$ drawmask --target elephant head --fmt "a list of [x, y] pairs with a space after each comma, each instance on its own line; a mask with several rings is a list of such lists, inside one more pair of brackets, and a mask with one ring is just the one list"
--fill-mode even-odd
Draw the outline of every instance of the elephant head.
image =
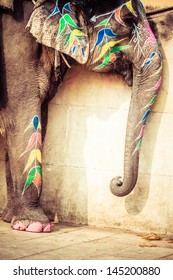
[[[89, 70], [100, 72], [106, 72], [115, 71], [119, 73], [125, 73], [125, 68], [133, 69], [133, 81], [131, 102], [129, 111], [126, 134], [126, 139], [124, 161], [124, 172], [123, 181], [120, 180], [120, 176], [115, 177], [110, 184], [110, 188], [112, 193], [117, 196], [124, 196], [130, 193], [133, 189], [136, 183], [138, 175], [139, 151], [141, 146], [147, 119], [151, 113], [151, 109], [156, 99], [162, 80], [162, 62], [158, 44], [148, 22], [144, 8], [140, 0], [122, 0], [116, 1], [101, 2], [93, 1], [90, 14], [94, 14], [90, 20], [86, 20], [86, 16], [84, 8], [84, 1], [74, 1], [71, 3], [65, 3], [61, 11], [58, 5], [58, 0], [54, 6], [51, 2], [47, 1], [46, 8], [41, 7], [35, 10], [32, 15], [28, 24], [30, 31], [39, 43], [55, 49], [59, 52], [67, 55], [67, 61], [70, 56]], [[128, 71], [124, 75], [127, 80], [129, 76]], [[78, 13], [75, 12], [78, 7]]]

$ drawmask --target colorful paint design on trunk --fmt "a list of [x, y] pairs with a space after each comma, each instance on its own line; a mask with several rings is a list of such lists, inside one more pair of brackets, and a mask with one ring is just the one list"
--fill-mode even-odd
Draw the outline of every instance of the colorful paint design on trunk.
[[32, 129], [33, 131], [29, 139], [28, 144], [25, 150], [21, 155], [22, 156], [27, 153], [29, 153], [28, 160], [25, 166], [23, 173], [23, 175], [29, 170], [27, 174], [27, 176], [23, 189], [22, 195], [24, 195], [24, 193], [29, 186], [33, 183], [37, 189], [38, 193], [38, 197], [39, 196], [41, 191], [42, 177], [42, 173], [41, 164], [42, 160], [41, 155], [42, 141], [41, 130], [41, 126], [39, 116], [35, 115], [32, 120], [31, 122], [25, 130], [24, 132], [28, 131], [28, 130]]
[[147, 88], [144, 90], [144, 94], [149, 94], [151, 91], [151, 99], [147, 101], [149, 102], [141, 109], [141, 113], [144, 109], [145, 111], [142, 116], [135, 129], [137, 129], [141, 125], [141, 129], [138, 136], [136, 137], [135, 142], [137, 141], [136, 147], [135, 148], [132, 154], [133, 155], [139, 150], [141, 146], [144, 133], [146, 120], [147, 120], [151, 112], [151, 109], [155, 101], [157, 96], [156, 94], [161, 85], [162, 79], [160, 76], [162, 69], [162, 65], [160, 51], [159, 53], [157, 47], [155, 49], [157, 50], [152, 52], [148, 51], [148, 50], [152, 49], [152, 45], [157, 46], [157, 44], [156, 39], [153, 33], [147, 20], [145, 20], [143, 25], [139, 22], [136, 26], [134, 23], [134, 28], [132, 32], [132, 37], [131, 42], [134, 46], [134, 50], [136, 53], [139, 60], [144, 62], [141, 65], [141, 70], [150, 72], [150, 68], [155, 66], [155, 60], [157, 64], [158, 58], [160, 61], [160, 65], [156, 67], [155, 71], [150, 78], [153, 77], [154, 80], [158, 75], [158, 82], [156, 79], [156, 83], [154, 86]]

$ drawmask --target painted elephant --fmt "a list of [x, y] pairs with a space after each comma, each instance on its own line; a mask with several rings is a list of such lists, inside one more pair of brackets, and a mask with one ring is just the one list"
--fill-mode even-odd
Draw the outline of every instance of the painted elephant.
[[112, 193], [117, 196], [124, 196], [131, 192], [137, 182], [138, 170], [139, 152], [147, 119], [150, 113], [160, 87], [162, 78], [162, 62], [158, 44], [147, 20], [143, 5], [139, 0], [89, 1], [34, 1], [34, 7], [32, 1], [12, 1], [0, 0], [1, 5], [8, 2], [7, 7], [14, 5], [14, 11], [1, 10], [0, 47], [0, 61], [2, 72], [0, 79], [1, 86], [0, 103], [0, 119], [1, 131], [5, 139], [7, 154], [6, 162], [8, 203], [3, 215], [4, 221], [11, 221], [13, 229], [37, 232], [48, 232], [52, 229], [49, 220], [39, 206], [39, 199], [41, 191], [42, 181], [41, 156], [42, 140], [46, 131], [42, 127], [46, 121], [45, 110], [49, 101], [54, 95], [67, 70], [72, 64], [79, 63], [89, 70], [105, 73], [115, 72], [122, 75], [128, 84], [132, 85], [132, 95], [127, 126], [124, 165], [124, 177], [122, 182], [118, 176], [112, 179], [110, 186]]

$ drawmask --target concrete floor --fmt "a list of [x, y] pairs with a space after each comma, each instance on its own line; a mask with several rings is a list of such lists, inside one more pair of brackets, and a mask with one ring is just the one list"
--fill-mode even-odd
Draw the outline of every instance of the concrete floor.
[[0, 259], [3, 260], [105, 260], [164, 260], [173, 260], [173, 236], [160, 236], [162, 240], [147, 240], [152, 238], [157, 239], [158, 235], [146, 235], [128, 231], [124, 231], [117, 229], [97, 228], [85, 226], [78, 227], [53, 224], [53, 232], [49, 233], [31, 233], [15, 231], [11, 229], [10, 224], [5, 223], [0, 219]]

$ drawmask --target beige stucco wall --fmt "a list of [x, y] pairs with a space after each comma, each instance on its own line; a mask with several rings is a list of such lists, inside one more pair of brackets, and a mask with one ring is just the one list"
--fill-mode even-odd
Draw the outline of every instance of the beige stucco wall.
[[[124, 198], [114, 197], [109, 190], [110, 180], [117, 175], [123, 175], [123, 158], [126, 124], [131, 93], [131, 89], [125, 85], [122, 79], [112, 75], [103, 75], [90, 72], [78, 67], [69, 70], [56, 95], [49, 105], [49, 115], [47, 133], [45, 140], [43, 152], [43, 178], [44, 182], [41, 200], [43, 207], [53, 217], [56, 213], [60, 221], [79, 224], [86, 224], [105, 227], [115, 227], [143, 231], [169, 232], [173, 233], [173, 108], [173, 55], [172, 50], [173, 38], [166, 41], [161, 39], [164, 62], [164, 79], [162, 87], [147, 126], [141, 151], [138, 183], [133, 193]], [[4, 169], [4, 155], [0, 150], [0, 173], [2, 179], [0, 185], [2, 192], [0, 199], [0, 210], [4, 207], [6, 200]]]
[[147, 9], [157, 9], [162, 8], [169, 7], [173, 5], [172, 0], [151, 0], [153, 1], [147, 0], [141, 0], [144, 5], [146, 8]]

